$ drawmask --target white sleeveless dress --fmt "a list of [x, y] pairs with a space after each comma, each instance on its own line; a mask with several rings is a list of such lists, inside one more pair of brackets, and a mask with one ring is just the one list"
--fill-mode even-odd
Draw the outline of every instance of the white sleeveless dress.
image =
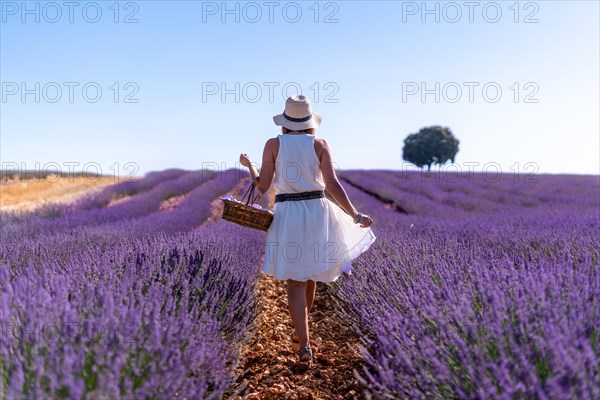
[[[275, 202], [273, 220], [267, 233], [265, 253], [262, 271], [280, 280], [292, 279], [299, 281], [313, 280], [323, 282], [334, 282], [343, 272], [351, 273], [351, 261], [369, 248], [376, 238], [371, 228], [363, 228], [358, 224], [336, 204], [326, 198], [304, 200]], [[325, 186], [318, 158], [314, 148], [314, 136], [310, 134], [281, 134], [277, 136], [280, 144], [276, 161], [273, 182], [275, 194], [323, 190]]]

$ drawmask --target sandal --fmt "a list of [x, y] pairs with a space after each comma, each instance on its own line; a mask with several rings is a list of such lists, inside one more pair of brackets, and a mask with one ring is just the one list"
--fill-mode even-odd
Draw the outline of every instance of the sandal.
[[298, 351], [299, 361], [302, 362], [310, 364], [312, 363], [313, 354], [311, 349], [310, 346], [306, 346]]

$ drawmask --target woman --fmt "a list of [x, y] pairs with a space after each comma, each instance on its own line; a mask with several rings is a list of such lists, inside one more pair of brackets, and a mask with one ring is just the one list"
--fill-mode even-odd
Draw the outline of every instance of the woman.
[[[309, 341], [308, 315], [311, 309], [316, 289], [316, 282], [333, 282], [343, 273], [351, 271], [351, 261], [369, 248], [376, 238], [370, 227], [373, 222], [371, 217], [356, 210], [336, 176], [330, 147], [326, 139], [314, 137], [314, 131], [320, 126], [321, 116], [312, 110], [310, 102], [304, 95], [295, 95], [287, 99], [284, 113], [272, 117], [275, 124], [282, 127], [282, 134], [268, 140], [265, 144], [260, 175], [246, 153], [240, 154], [240, 163], [249, 169], [255, 186], [260, 193], [265, 194], [273, 183], [275, 194], [274, 216], [268, 231], [265, 255], [261, 270], [277, 279], [287, 281], [288, 306], [295, 329], [292, 333], [292, 340], [300, 345], [299, 356], [301, 362], [311, 362], [313, 356]], [[340, 206], [327, 199], [323, 193], [325, 188]]]

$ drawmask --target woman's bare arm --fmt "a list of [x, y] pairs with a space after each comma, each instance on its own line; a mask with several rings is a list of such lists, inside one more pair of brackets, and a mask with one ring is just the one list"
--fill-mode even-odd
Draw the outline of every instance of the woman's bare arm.
[[279, 140], [276, 138], [272, 138], [267, 141], [264, 148], [262, 160], [262, 165], [259, 173], [251, 162], [248, 167], [252, 178], [260, 177], [256, 185], [256, 189], [262, 194], [267, 192], [271, 185], [274, 174], [275, 166], [274, 148], [275, 144], [274, 141]]
[[322, 138], [319, 142], [320, 149], [320, 167], [327, 190], [345, 212], [351, 216], [354, 221], [357, 217], [358, 213], [348, 197], [348, 196], [338, 179], [336, 175], [330, 147], [326, 139]]

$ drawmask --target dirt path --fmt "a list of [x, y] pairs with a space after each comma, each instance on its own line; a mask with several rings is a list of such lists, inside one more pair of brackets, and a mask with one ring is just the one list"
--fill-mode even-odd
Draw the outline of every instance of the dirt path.
[[357, 351], [360, 342], [338, 317], [334, 311], [334, 303], [328, 292], [325, 284], [318, 283], [316, 296], [309, 320], [312, 335], [311, 344], [314, 355], [313, 365], [308, 369], [299, 364], [289, 336], [292, 328], [288, 310], [285, 284], [277, 281], [269, 276], [261, 274], [257, 295], [263, 308], [258, 320], [258, 332], [255, 338], [243, 348], [242, 362], [238, 370], [240, 377], [237, 383], [247, 386], [241, 398], [246, 399], [359, 399], [364, 398], [360, 384], [353, 374], [354, 369], [360, 370], [363, 362]]
[[[241, 362], [237, 371], [239, 377], [236, 385], [242, 389], [242, 394], [236, 399], [343, 399], [364, 398], [360, 384], [354, 375], [353, 370], [362, 370], [363, 361], [358, 351], [359, 339], [336, 313], [333, 299], [325, 283], [317, 283], [317, 292], [309, 320], [311, 331], [311, 345], [314, 354], [313, 365], [308, 369], [297, 362], [298, 358], [292, 346], [290, 335], [292, 326], [287, 303], [286, 284], [261, 272], [256, 296], [259, 300], [261, 309], [256, 328], [257, 335], [243, 347]], [[266, 195], [267, 203], [272, 209], [274, 197], [272, 190]]]

